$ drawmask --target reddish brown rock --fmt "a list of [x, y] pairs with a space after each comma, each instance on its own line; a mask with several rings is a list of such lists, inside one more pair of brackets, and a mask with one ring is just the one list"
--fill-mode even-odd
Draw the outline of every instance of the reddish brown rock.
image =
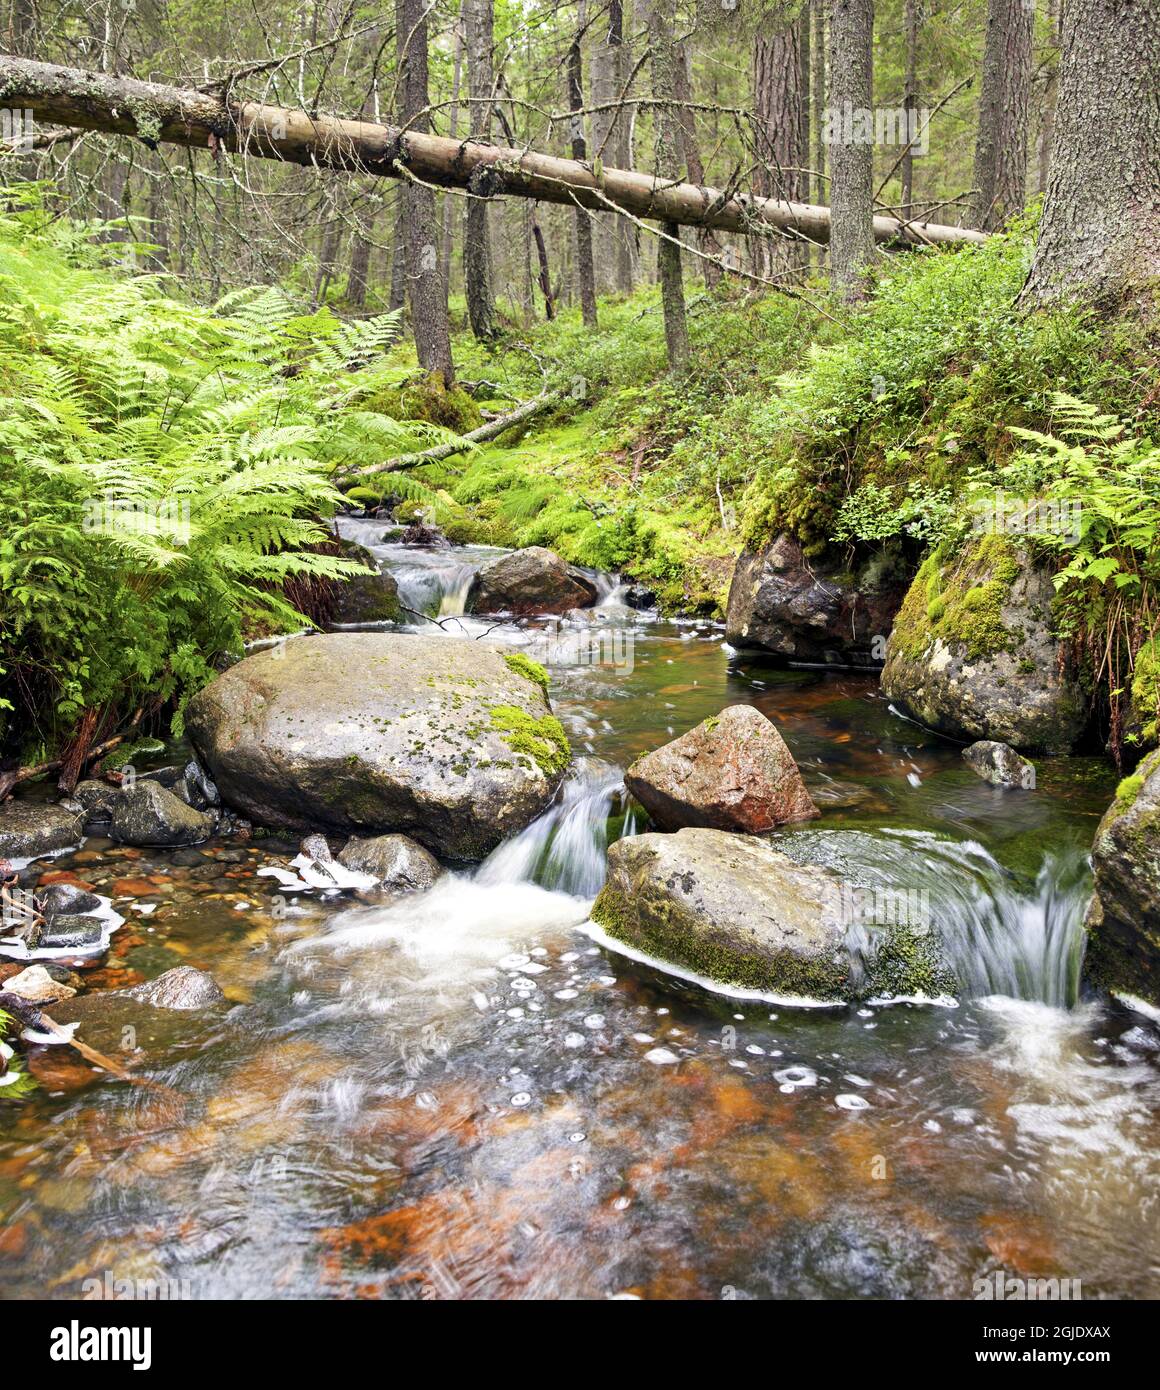
[[734, 705], [695, 727], [691, 731], [636, 760], [625, 775], [627, 789], [648, 811], [654, 823], [664, 831], [696, 826], [758, 834], [789, 822], [813, 818], [819, 814], [806, 789], [794, 759], [774, 725], [752, 705]]

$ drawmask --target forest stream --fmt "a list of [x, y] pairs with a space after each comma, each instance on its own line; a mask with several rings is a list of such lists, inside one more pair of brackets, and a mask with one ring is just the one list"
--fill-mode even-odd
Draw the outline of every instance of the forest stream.
[[[182, 1014], [89, 994], [82, 1034], [93, 1046], [137, 1056], [133, 1086], [91, 1071], [66, 1046], [40, 1049], [32, 1068], [41, 1084], [24, 1105], [0, 1111], [0, 1228], [7, 1297], [77, 1297], [90, 1277], [173, 1281], [191, 1298], [972, 1297], [976, 1281], [1003, 1275], [1081, 1278], [1084, 1298], [1160, 1297], [1160, 1029], [1151, 1017], [1079, 990], [1089, 844], [1115, 783], [1102, 758], [1045, 759], [1033, 795], [989, 786], [964, 765], [960, 748], [894, 713], [872, 674], [781, 669], [727, 646], [720, 624], [634, 612], [607, 579], [598, 606], [551, 627], [463, 617], [467, 584], [488, 550], [381, 544], [382, 523], [346, 520], [342, 527], [393, 573], [417, 629], [496, 642], [543, 660], [577, 760], [553, 807], [484, 862], [385, 906], [287, 890], [257, 870], [292, 859], [295, 842], [221, 839], [175, 854], [90, 839], [50, 867], [111, 897], [126, 918], [92, 984], [114, 986], [189, 964], [213, 973], [230, 1007]], [[620, 781], [636, 756], [735, 702], [751, 702], [779, 726], [823, 815], [774, 833], [779, 848], [815, 863], [871, 866], [927, 897], [966, 988], [964, 999], [807, 1009], [709, 991], [612, 950], [587, 920], [610, 840], [641, 828]]]

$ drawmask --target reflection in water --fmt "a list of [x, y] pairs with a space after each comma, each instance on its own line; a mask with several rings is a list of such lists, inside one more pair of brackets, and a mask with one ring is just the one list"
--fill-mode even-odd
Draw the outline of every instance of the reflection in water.
[[[1108, 770], [1076, 758], [1042, 763], [1037, 793], [1001, 793], [964, 770], [958, 750], [891, 716], [869, 677], [779, 671], [726, 651], [713, 624], [647, 622], [611, 604], [579, 620], [631, 623], [632, 670], [558, 664], [551, 672], [553, 702], [580, 756], [554, 807], [472, 873], [446, 874], [430, 892], [385, 903], [286, 897], [256, 869], [292, 856], [223, 841], [192, 869], [160, 851], [129, 860], [112, 846], [53, 862], [115, 897], [127, 917], [102, 983], [123, 984], [183, 962], [212, 970], [232, 1002], [226, 1011], [178, 1015], [127, 1005], [98, 1007], [83, 1026], [95, 1047], [117, 1051], [126, 1025], [136, 1029], [132, 1064], [156, 1086], [128, 1089], [43, 1048], [40, 1092], [23, 1107], [0, 1107], [0, 1249], [9, 1296], [74, 1296], [88, 1275], [189, 1279], [195, 1297], [971, 1297], [973, 1280], [996, 1272], [1082, 1278], [1085, 1297], [1158, 1295], [1160, 1034], [1150, 1021], [1103, 1002], [1060, 1008], [1074, 999], [1085, 870], [1081, 851], [1112, 791]], [[972, 995], [955, 1008], [867, 1006], [818, 1014], [711, 998], [595, 948], [581, 931], [610, 839], [643, 828], [623, 801], [622, 770], [639, 753], [735, 701], [753, 702], [777, 722], [808, 779], [857, 789], [815, 823], [777, 836], [780, 849], [829, 864], [855, 884], [903, 884], [924, 891]], [[409, 552], [390, 562], [417, 608], [450, 606], [483, 552]], [[535, 623], [496, 629], [465, 618], [463, 633], [526, 646]]]

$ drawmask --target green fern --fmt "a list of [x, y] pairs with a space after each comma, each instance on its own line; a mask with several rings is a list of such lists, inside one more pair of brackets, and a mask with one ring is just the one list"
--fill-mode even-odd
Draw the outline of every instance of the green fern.
[[[396, 419], [362, 406], [398, 382], [400, 370], [384, 356], [400, 331], [394, 313], [345, 324], [326, 309], [305, 314], [282, 290], [264, 286], [233, 292], [209, 310], [170, 297], [158, 276], [115, 278], [74, 229], [44, 215], [34, 197], [7, 190], [0, 211], [0, 741], [24, 756], [66, 745], [86, 711], [95, 711], [102, 737], [140, 708], [152, 713], [168, 705], [177, 730], [184, 700], [214, 675], [222, 655], [239, 655], [246, 629], [285, 630], [305, 621], [282, 596], [282, 585], [294, 576], [336, 580], [361, 572], [359, 565], [317, 551], [341, 497], [331, 477], [352, 464], [380, 461], [449, 438], [446, 429]], [[435, 505], [438, 495], [411, 479], [407, 492]]]

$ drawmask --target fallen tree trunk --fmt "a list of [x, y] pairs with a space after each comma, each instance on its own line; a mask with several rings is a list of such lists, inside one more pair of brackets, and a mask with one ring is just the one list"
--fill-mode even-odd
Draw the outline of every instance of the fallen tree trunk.
[[[534, 152], [436, 136], [412, 130], [228, 98], [219, 91], [182, 88], [0, 55], [0, 107], [30, 111], [39, 122], [137, 137], [152, 149], [162, 142], [213, 150], [223, 149], [308, 166], [415, 180], [442, 187], [462, 188], [482, 198], [507, 194], [608, 212], [618, 210], [663, 222], [751, 234], [781, 233], [825, 242], [830, 234], [830, 210], [826, 207], [724, 192], [692, 184], [667, 182], [645, 173], [608, 168]], [[986, 239], [982, 232], [876, 215], [873, 230], [876, 241], [927, 245], [978, 243]]]
[[531, 419], [559, 399], [559, 393], [547, 392], [522, 404], [514, 410], [448, 442], [417, 452], [392, 458], [375, 464], [351, 469], [342, 475], [341, 482], [354, 481], [370, 475], [401, 470], [422, 464], [440, 461], [465, 451], [476, 445], [497, 437], [509, 429]]

